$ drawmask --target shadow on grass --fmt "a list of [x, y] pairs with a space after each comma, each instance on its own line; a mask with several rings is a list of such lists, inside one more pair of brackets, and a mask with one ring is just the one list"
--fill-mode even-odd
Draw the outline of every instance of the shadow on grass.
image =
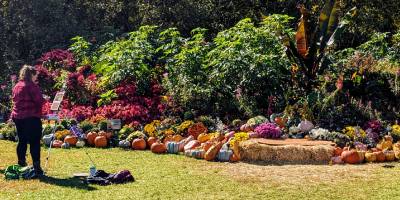
[[44, 176], [39, 179], [40, 181], [41, 182], [52, 185], [56, 185], [56, 186], [73, 188], [82, 190], [86, 190], [90, 191], [95, 190], [97, 189], [89, 185], [82, 180], [81, 179], [72, 177], [70, 178], [65, 179], [52, 177], [48, 176]]

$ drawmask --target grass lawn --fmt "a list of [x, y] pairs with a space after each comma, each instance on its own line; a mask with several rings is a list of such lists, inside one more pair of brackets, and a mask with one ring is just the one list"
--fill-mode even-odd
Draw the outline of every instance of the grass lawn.
[[[52, 150], [48, 172], [49, 177], [41, 181], [37, 180], [23, 181], [5, 181], [2, 173], [0, 177], [0, 199], [140, 199], [278, 199], [400, 199], [400, 165], [396, 163], [353, 165], [285, 165], [281, 166], [273, 165], [238, 163], [226, 163], [210, 162], [190, 158], [180, 155], [157, 155], [147, 151], [127, 151], [116, 148], [110, 149], [101, 149], [87, 148], [88, 151], [97, 164], [97, 168], [110, 172], [114, 172], [124, 169], [129, 169], [137, 181], [128, 184], [107, 186], [85, 185], [78, 180], [71, 178], [72, 174], [76, 172], [87, 172], [89, 168], [89, 161], [82, 149], [63, 150], [59, 149]], [[0, 141], [0, 170], [16, 162], [15, 148], [17, 143], [5, 141]], [[46, 151], [42, 147], [43, 161]]]

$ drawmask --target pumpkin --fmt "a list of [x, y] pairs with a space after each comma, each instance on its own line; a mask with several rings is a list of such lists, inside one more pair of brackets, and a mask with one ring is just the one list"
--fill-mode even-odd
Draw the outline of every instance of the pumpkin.
[[258, 133], [252, 131], [248, 133], [250, 139], [251, 138], [259, 138], [260, 137]]
[[82, 147], [86, 146], [85, 145], [85, 142], [83, 140], [79, 140], [79, 142], [78, 140], [75, 146], [79, 148]]
[[156, 142], [158, 140], [154, 137], [149, 137], [147, 141], [147, 145], [149, 148], [153, 145], [152, 144]]
[[64, 139], [64, 143], [68, 143], [73, 146], [75, 146], [78, 141], [78, 138], [75, 136], [66, 136]]
[[393, 144], [393, 140], [391, 136], [387, 135], [383, 137], [385, 138], [378, 144], [377, 143], [377, 148], [378, 148], [382, 150], [388, 150], [392, 149]]
[[334, 152], [334, 156], [340, 156], [342, 154], [343, 150], [343, 149], [339, 147], [335, 147]]
[[93, 146], [94, 144], [95, 146], [95, 140], [97, 136], [98, 136], [96, 132], [89, 132], [86, 137], [87, 140], [89, 145]]
[[383, 152], [385, 155], [385, 160], [389, 162], [394, 161], [395, 159], [395, 155], [394, 151], [387, 150]]
[[112, 135], [112, 133], [110, 132], [101, 131], [97, 134], [100, 136], [104, 136], [108, 139], [107, 140], [111, 139]]
[[70, 144], [66, 142], [64, 142], [61, 146], [61, 148], [65, 149], [69, 149], [70, 148]]
[[209, 161], [214, 160], [216, 156], [221, 148], [223, 144], [222, 142], [218, 142], [214, 144], [213, 143], [213, 147], [212, 145], [205, 154], [204, 157], [205, 160]]
[[184, 139], [181, 135], [175, 135], [172, 137], [172, 141], [177, 142], [179, 142]]
[[229, 161], [232, 162], [238, 162], [239, 160], [239, 158], [234, 154], [232, 154]]
[[360, 162], [360, 158], [358, 152], [354, 150], [344, 150], [341, 155], [341, 159], [346, 163], [351, 164], [356, 164]]
[[184, 151], [185, 151], [196, 148], [197, 147], [201, 145], [201, 143], [197, 140], [193, 140], [189, 142], [184, 146]]
[[131, 147], [131, 143], [127, 140], [121, 140], [120, 142], [119, 140], [118, 146], [121, 148], [127, 148]]
[[151, 151], [154, 153], [161, 154], [161, 153], [165, 153], [167, 149], [166, 150], [166, 146], [162, 143], [157, 142], [153, 143], [151, 147]]
[[61, 148], [61, 145], [64, 143], [62, 141], [58, 140], [54, 140], [52, 143], [52, 147], [57, 148]]
[[95, 138], [94, 145], [95, 143], [95, 147], [100, 148], [106, 147], [108, 143], [106, 136], [98, 136]]
[[173, 138], [173, 136], [169, 135], [168, 135], [163, 139], [162, 143], [163, 142], [165, 145], [167, 142], [174, 141]]
[[145, 150], [146, 148], [146, 141], [142, 138], [137, 138], [133, 140], [132, 143], [132, 148], [135, 150]]
[[393, 150], [396, 151], [400, 151], [400, 143], [399, 142], [395, 142], [397, 143], [393, 144]]
[[365, 155], [365, 160], [368, 162], [375, 162], [376, 160], [376, 154], [373, 152], [366, 152]]
[[191, 151], [191, 157], [193, 157], [197, 159], [204, 159], [204, 155], [206, 153], [204, 153], [205, 151], [201, 149], [194, 149], [192, 150]]
[[395, 150], [394, 153], [395, 153], [395, 157], [396, 159], [400, 159], [400, 150]]
[[381, 151], [377, 151], [379, 152], [374, 152], [374, 153], [376, 156], [376, 161], [379, 162], [384, 162], [386, 158], [385, 154]]
[[364, 162], [365, 156], [366, 151], [363, 151], [357, 150], [357, 152], [359, 156], [359, 163], [360, 163]]
[[166, 145], [167, 151], [168, 153], [173, 154], [177, 154], [179, 151], [179, 144], [176, 142], [168, 142]]
[[202, 143], [206, 142], [211, 139], [211, 135], [210, 134], [202, 133], [198, 136], [197, 140], [201, 143]]
[[53, 135], [51, 134], [47, 135], [44, 135], [43, 137], [43, 141], [46, 146], [50, 146], [53, 139]]
[[231, 150], [222, 149], [218, 152], [217, 156], [217, 160], [224, 162], [228, 162], [229, 161], [231, 156], [233, 153], [233, 151]]
[[240, 127], [240, 131], [247, 132], [253, 131], [254, 130], [253, 126], [252, 126], [248, 124], [245, 124]]

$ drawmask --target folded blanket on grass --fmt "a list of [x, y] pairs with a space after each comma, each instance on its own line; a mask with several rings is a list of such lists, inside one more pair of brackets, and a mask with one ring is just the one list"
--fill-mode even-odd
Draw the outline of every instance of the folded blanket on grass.
[[87, 177], [87, 183], [92, 184], [96, 184], [106, 186], [104, 185], [117, 184], [121, 184], [125, 183], [132, 182], [134, 181], [134, 177], [131, 174], [129, 170], [124, 170], [114, 174], [109, 174], [102, 170], [98, 170], [94, 175], [95, 176], [91, 176]]

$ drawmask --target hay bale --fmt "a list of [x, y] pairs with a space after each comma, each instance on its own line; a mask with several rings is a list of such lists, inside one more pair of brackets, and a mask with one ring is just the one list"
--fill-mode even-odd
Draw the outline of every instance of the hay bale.
[[297, 145], [286, 144], [288, 145], [270, 145], [252, 140], [248, 140], [240, 143], [239, 148], [240, 153], [242, 161], [251, 161], [249, 162], [258, 161], [271, 162], [300, 164], [315, 163], [328, 163], [333, 155], [334, 147], [330, 145], [321, 145], [309, 146], [311, 145], [304, 146], [296, 144]]

